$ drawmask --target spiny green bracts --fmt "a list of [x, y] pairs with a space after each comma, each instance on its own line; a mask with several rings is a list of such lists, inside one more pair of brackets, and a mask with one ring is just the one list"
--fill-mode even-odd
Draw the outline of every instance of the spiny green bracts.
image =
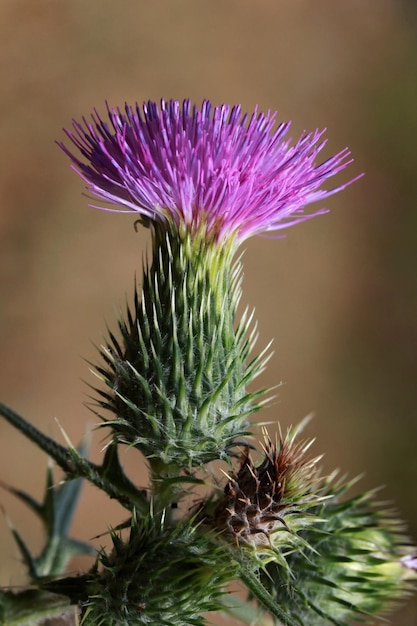
[[220, 610], [222, 606], [221, 599], [228, 583], [236, 577], [237, 565], [222, 546], [216, 543], [212, 534], [201, 534], [198, 525], [188, 522], [172, 527], [164, 524], [163, 518], [137, 518], [133, 515], [129, 537], [125, 542], [116, 532], [112, 532], [113, 550], [108, 554], [104, 551], [100, 553], [95, 565], [89, 574], [78, 578], [69, 578], [44, 584], [45, 588], [69, 596], [73, 602], [78, 601], [81, 607], [81, 626], [129, 626], [145, 624], [163, 626], [203, 626], [208, 623], [201, 613]]
[[327, 488], [329, 498], [313, 511], [314, 517], [321, 521], [300, 532], [300, 536], [305, 542], [305, 549], [288, 553], [285, 557], [286, 568], [277, 560], [266, 563], [265, 567], [259, 569], [260, 581], [279, 606], [284, 606], [296, 624], [320, 626], [347, 626], [353, 619], [370, 624], [374, 622], [374, 616], [391, 608], [394, 603], [409, 594], [416, 583], [416, 573], [404, 566], [401, 559], [410, 547], [402, 525], [393, 511], [375, 504], [375, 490], [343, 501], [339, 501], [352, 484], [341, 484]]
[[246, 314], [235, 327], [236, 309], [240, 298], [241, 264], [232, 258], [237, 248], [232, 237], [219, 244], [201, 228], [197, 231], [165, 225], [165, 228], [154, 227], [151, 265], [145, 268], [141, 294], [135, 293], [133, 307], [127, 311], [127, 319], [119, 321], [121, 340], [110, 334], [110, 340], [101, 352], [107, 366], [96, 368], [110, 390], [101, 391], [101, 406], [111, 411], [116, 417], [106, 422], [119, 442], [131, 444], [141, 450], [153, 468], [163, 466], [183, 468], [201, 465], [215, 459], [226, 459], [248, 433], [247, 417], [259, 408], [262, 392], [249, 393], [246, 386], [261, 372], [265, 363], [264, 353], [248, 361], [255, 337]]

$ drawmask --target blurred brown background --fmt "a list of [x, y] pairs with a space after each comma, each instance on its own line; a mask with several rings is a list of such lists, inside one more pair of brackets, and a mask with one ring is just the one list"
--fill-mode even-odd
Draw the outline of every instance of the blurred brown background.
[[[89, 390], [82, 380], [95, 384], [83, 358], [94, 360], [106, 322], [114, 326], [115, 313], [132, 289], [135, 271], [139, 272], [149, 233], [134, 234], [132, 217], [94, 211], [82, 196], [83, 182], [70, 171], [68, 160], [53, 143], [63, 138], [61, 128], [97, 107], [103, 113], [106, 98], [114, 105], [163, 97], [243, 104], [243, 108], [279, 109], [280, 118], [294, 120], [293, 137], [302, 130], [328, 126], [329, 155], [349, 144], [356, 160], [339, 182], [364, 171], [364, 179], [326, 202], [331, 213], [289, 230], [285, 240], [254, 238], [246, 244], [244, 302], [256, 306], [261, 347], [273, 336], [275, 353], [261, 384], [285, 383], [265, 419], [280, 420], [285, 427], [312, 411], [317, 415], [308, 433], [317, 436], [316, 452], [325, 452], [325, 466], [330, 472], [336, 465], [352, 476], [366, 471], [363, 488], [386, 484], [382, 498], [393, 500], [409, 523], [410, 532], [417, 538], [416, 312], [417, 175], [417, 15], [414, 3], [397, 0], [306, 1], [276, 0], [0, 0], [0, 198], [0, 336], [1, 358], [0, 398], [45, 431], [60, 438], [55, 416], [76, 443], [95, 418], [84, 405]], [[1, 422], [0, 480], [41, 496], [47, 459], [7, 424]], [[86, 488], [72, 534], [87, 539], [121, 520], [125, 513], [94, 490]], [[0, 519], [0, 584], [23, 584], [23, 570], [5, 522]], [[5, 491], [0, 499], [20, 531], [39, 547], [40, 527]], [[414, 600], [392, 619], [396, 626], [416, 626], [417, 605]], [[138, 455], [125, 453], [131, 474], [141, 484], [146, 480]], [[103, 432], [95, 435], [93, 456], [98, 459]]]

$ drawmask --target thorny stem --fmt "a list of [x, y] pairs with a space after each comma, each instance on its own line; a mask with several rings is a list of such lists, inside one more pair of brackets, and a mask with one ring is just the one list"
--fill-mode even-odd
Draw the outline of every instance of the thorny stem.
[[63, 469], [68, 479], [83, 477], [108, 494], [112, 499], [116, 499], [126, 508], [130, 510], [136, 507], [145, 512], [147, 506], [145, 498], [121, 472], [110, 472], [107, 467], [94, 464], [80, 455], [75, 448], [69, 449], [59, 444], [51, 438], [41, 432], [30, 423], [4, 404], [0, 402], [0, 413], [4, 418], [44, 451]]

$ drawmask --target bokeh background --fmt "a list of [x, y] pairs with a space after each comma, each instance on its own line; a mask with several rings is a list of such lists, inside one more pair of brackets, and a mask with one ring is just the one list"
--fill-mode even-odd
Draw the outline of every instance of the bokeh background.
[[[105, 99], [114, 105], [163, 97], [243, 104], [243, 109], [278, 109], [280, 118], [293, 120], [293, 137], [305, 129], [328, 127], [328, 156], [349, 144], [356, 161], [338, 182], [366, 171], [363, 179], [326, 203], [331, 213], [289, 230], [286, 240], [254, 238], [246, 244], [244, 303], [256, 307], [261, 347], [273, 337], [275, 353], [260, 385], [284, 383], [264, 419], [277, 420], [285, 427], [313, 411], [316, 416], [307, 433], [317, 436], [316, 452], [325, 452], [324, 465], [330, 471], [336, 466], [353, 476], [364, 471], [363, 488], [384, 484], [383, 498], [394, 501], [417, 539], [417, 429], [416, 408], [417, 290], [416, 265], [417, 223], [417, 15], [415, 3], [398, 0], [297, 0], [0, 0], [0, 286], [0, 398], [45, 431], [60, 438], [56, 418], [75, 443], [96, 420], [84, 405], [89, 391], [84, 381], [95, 384], [84, 359], [94, 360], [107, 322], [112, 326], [118, 310], [131, 290], [149, 240], [149, 232], [134, 233], [132, 217], [101, 212], [87, 207], [83, 185], [53, 141], [63, 139], [62, 127], [97, 108], [103, 113]], [[46, 457], [6, 423], [0, 423], [0, 480], [42, 496]], [[72, 533], [86, 540], [123, 519], [124, 512], [92, 488], [85, 488]], [[0, 584], [24, 584], [24, 571], [4, 520], [0, 519]], [[0, 494], [0, 502], [35, 550], [40, 547], [41, 530], [36, 521], [5, 491]], [[396, 626], [416, 626], [417, 602], [411, 600], [392, 619]], [[132, 476], [141, 484], [146, 480], [141, 461], [133, 452], [123, 454]], [[92, 456], [99, 459], [103, 433], [94, 435]], [[87, 566], [79, 559], [73, 569]]]

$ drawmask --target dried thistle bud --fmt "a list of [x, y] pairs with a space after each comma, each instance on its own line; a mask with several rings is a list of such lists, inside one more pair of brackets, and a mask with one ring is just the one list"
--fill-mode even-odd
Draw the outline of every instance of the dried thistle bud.
[[[288, 432], [286, 437], [273, 443], [266, 433], [263, 448], [264, 457], [260, 464], [255, 464], [247, 448], [243, 454], [239, 471], [230, 477], [224, 491], [224, 495], [216, 510], [216, 526], [222, 528], [228, 534], [233, 536], [237, 544], [242, 542], [258, 549], [264, 547], [276, 547], [284, 542], [304, 525], [299, 516], [309, 525], [312, 521], [306, 517], [305, 511], [321, 501], [322, 497], [316, 488], [319, 482], [316, 464], [319, 459], [306, 457], [306, 452], [313, 441], [294, 443], [295, 433]], [[280, 531], [286, 531], [286, 539]]]

